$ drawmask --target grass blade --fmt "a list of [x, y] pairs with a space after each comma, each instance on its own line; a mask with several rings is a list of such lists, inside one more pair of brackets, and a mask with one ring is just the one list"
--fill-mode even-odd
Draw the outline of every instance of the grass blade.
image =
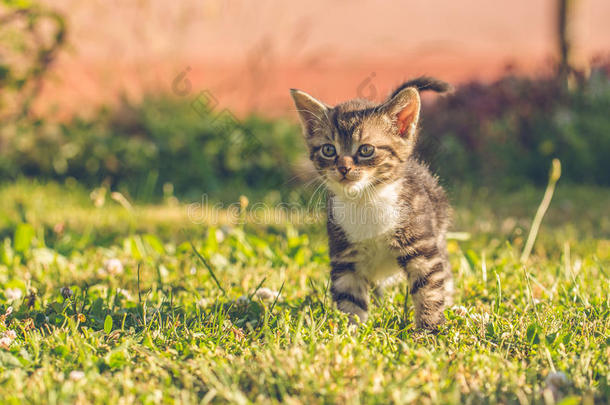
[[269, 313], [271, 314], [281, 294], [284, 287], [285, 281], [286, 280], [284, 280], [279, 290], [271, 307], [270, 308]]
[[248, 301], [251, 301], [254, 296], [262, 286], [265, 281], [266, 281], [266, 277], [265, 276], [256, 288], [253, 293], [251, 293], [248, 297]]
[[189, 243], [192, 248], [192, 249], [197, 256], [200, 260], [205, 266], [218, 287], [222, 292], [226, 297], [226, 292], [221, 285], [215, 274], [213, 270], [203, 255], [198, 252], [191, 240], [189, 240]]
[[555, 186], [561, 175], [561, 165], [559, 159], [553, 159], [549, 180], [545, 193], [536, 213], [523, 251], [520, 260], [521, 263], [525, 263], [528, 259], [532, 250], [536, 238], [543, 218], [550, 204], [554, 192]]

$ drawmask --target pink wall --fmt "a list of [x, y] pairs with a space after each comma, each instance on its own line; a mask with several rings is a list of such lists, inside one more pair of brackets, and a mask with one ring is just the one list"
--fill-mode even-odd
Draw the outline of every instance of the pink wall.
[[[420, 74], [429, 74], [457, 82], [471, 78], [491, 79], [501, 74], [508, 62], [526, 72], [544, 72], [554, 52], [554, 0], [517, 1], [461, 0], [395, 1], [347, 0], [292, 2], [277, 0], [192, 0], [171, 2], [164, 0], [115, 1], [107, 0], [46, 0], [49, 4], [67, 12], [69, 18], [71, 50], [63, 54], [55, 67], [55, 79], [47, 84], [40, 107], [57, 104], [60, 116], [76, 111], [86, 112], [90, 107], [115, 100], [120, 91], [136, 99], [144, 91], [170, 91], [173, 78], [186, 67], [191, 67], [188, 76], [195, 90], [209, 89], [223, 105], [241, 113], [254, 110], [268, 114], [283, 114], [290, 108], [287, 88], [298, 87], [317, 95], [331, 103], [357, 94], [363, 82], [370, 77], [378, 98], [404, 78]], [[580, 0], [578, 6], [575, 28], [579, 58], [582, 62], [593, 55], [610, 52], [610, 2], [606, 0]]]

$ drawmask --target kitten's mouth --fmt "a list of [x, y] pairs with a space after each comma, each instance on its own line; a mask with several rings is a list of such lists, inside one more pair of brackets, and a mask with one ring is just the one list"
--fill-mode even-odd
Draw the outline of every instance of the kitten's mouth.
[[342, 176], [337, 173], [337, 174], [329, 176], [329, 185], [332, 190], [336, 193], [350, 198], [356, 198], [360, 196], [362, 192], [368, 185], [368, 181], [366, 180], [366, 176], [360, 175], [355, 176], [345, 175]]
[[361, 176], [350, 177], [345, 175], [341, 176], [343, 177], [338, 177], [337, 175], [337, 182], [338, 182], [344, 185], [346, 184], [355, 183], [361, 180]]

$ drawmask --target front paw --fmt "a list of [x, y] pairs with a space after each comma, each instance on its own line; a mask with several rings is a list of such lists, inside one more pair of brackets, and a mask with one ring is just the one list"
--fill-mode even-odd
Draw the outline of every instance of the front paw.
[[348, 315], [349, 323], [351, 325], [358, 325], [367, 321], [368, 317], [368, 311], [349, 301], [341, 301], [337, 303], [337, 308], [342, 312]]
[[439, 329], [446, 321], [444, 314], [440, 313], [433, 316], [422, 316], [416, 317], [416, 327], [418, 330], [425, 331], [436, 334], [439, 330]]
[[352, 313], [348, 314], [348, 322], [351, 327], [353, 325], [358, 326], [366, 322], [368, 318], [368, 313], [364, 312], [363, 312], [356, 314]]

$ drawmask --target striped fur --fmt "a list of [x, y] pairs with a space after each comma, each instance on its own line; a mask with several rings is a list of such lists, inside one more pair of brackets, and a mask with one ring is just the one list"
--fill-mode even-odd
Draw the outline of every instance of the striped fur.
[[[331, 294], [338, 308], [351, 316], [351, 320], [365, 322], [370, 305], [369, 293], [372, 286], [378, 292], [399, 274], [406, 275], [415, 309], [415, 321], [418, 328], [434, 329], [444, 321], [443, 309], [450, 303], [453, 285], [445, 238], [450, 218], [450, 207], [444, 192], [427, 168], [411, 156], [416, 142], [420, 102], [418, 90], [427, 89], [437, 91], [448, 89], [449, 85], [432, 78], [420, 78], [400, 85], [383, 104], [378, 105], [362, 100], [354, 100], [331, 107], [302, 92], [293, 90], [292, 94], [303, 125], [305, 138], [310, 152], [310, 158], [329, 190], [327, 228], [329, 239], [331, 266]], [[362, 151], [370, 151], [372, 145], [374, 153], [366, 156]]]

